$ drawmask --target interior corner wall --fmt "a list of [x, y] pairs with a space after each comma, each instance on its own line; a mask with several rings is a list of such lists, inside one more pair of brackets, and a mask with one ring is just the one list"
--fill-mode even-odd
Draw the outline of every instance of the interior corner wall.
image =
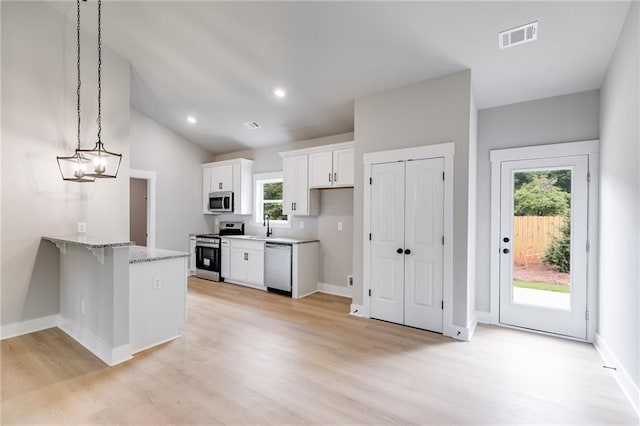
[[[89, 235], [128, 239], [129, 221], [128, 208], [129, 114], [129, 63], [103, 45], [103, 140], [109, 150], [123, 153], [123, 162], [117, 179], [107, 179], [91, 184], [62, 182], [55, 156], [72, 154], [76, 144], [75, 6], [69, 2], [69, 16], [60, 15], [46, 2], [2, 2], [2, 47], [2, 121], [1, 126], [2, 148], [2, 192], [1, 325], [6, 325], [57, 314], [59, 294], [58, 251], [52, 244], [40, 241], [42, 235], [74, 235], [78, 221], [86, 221]], [[83, 147], [93, 146], [96, 140], [96, 68], [97, 62], [96, 37], [82, 32], [82, 134]]]
[[480, 110], [478, 114], [477, 194], [476, 310], [489, 313], [491, 296], [490, 267], [491, 171], [490, 150], [599, 139], [600, 94], [598, 90], [589, 91]]
[[477, 264], [477, 198], [478, 129], [478, 113], [475, 96], [472, 88], [470, 95], [469, 130], [469, 155], [468, 192], [469, 196], [468, 203], [468, 239], [467, 246], [468, 258], [467, 281], [467, 326], [473, 327], [476, 320], [475, 315], [476, 310]]
[[137, 110], [131, 107], [130, 141], [131, 159], [131, 169], [153, 171], [157, 173], [156, 190], [156, 247], [189, 252], [189, 233], [210, 233], [213, 227], [213, 217], [202, 214], [202, 171], [201, 164], [212, 161], [214, 157], [212, 153], [186, 139]]
[[468, 202], [471, 71], [465, 70], [460, 72], [394, 89], [356, 100], [355, 105], [355, 176], [354, 199], [354, 294], [353, 303], [361, 305], [363, 301], [363, 220], [364, 201], [363, 192], [363, 155], [366, 153], [450, 142], [455, 142], [454, 171], [453, 300], [453, 323], [467, 327], [467, 286]]
[[[601, 90], [600, 184], [599, 263], [599, 297], [598, 340], [605, 343], [621, 365], [617, 365], [618, 371], [624, 370], [635, 384], [637, 390], [640, 385], [640, 179], [640, 148], [639, 67], [640, 35], [639, 25], [640, 3], [633, 1], [610, 63], [605, 81]], [[640, 407], [639, 399], [635, 407]], [[640, 393], [635, 396], [640, 399]]]

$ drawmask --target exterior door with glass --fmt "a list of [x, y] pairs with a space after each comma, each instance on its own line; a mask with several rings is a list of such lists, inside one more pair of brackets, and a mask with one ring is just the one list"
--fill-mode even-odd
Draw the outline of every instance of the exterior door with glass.
[[499, 323], [583, 339], [587, 339], [587, 279], [588, 239], [588, 155], [571, 156], [501, 162], [500, 184], [500, 292]]

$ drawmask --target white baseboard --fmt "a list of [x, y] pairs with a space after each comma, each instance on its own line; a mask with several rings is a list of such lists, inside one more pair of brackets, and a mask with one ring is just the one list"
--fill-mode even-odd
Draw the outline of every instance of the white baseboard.
[[619, 361], [611, 349], [598, 333], [596, 333], [594, 345], [601, 357], [605, 365], [616, 368], [610, 370], [623, 392], [631, 404], [639, 418], [640, 416], [640, 387], [636, 384], [623, 366]]
[[60, 317], [59, 328], [79, 343], [99, 358], [108, 365], [111, 366], [124, 362], [132, 358], [130, 343], [116, 347], [112, 347], [108, 344], [80, 325], [63, 317]]
[[350, 310], [350, 315], [360, 317], [366, 317], [363, 313], [364, 308], [363, 307], [362, 305], [352, 304], [351, 303]]
[[471, 332], [469, 327], [460, 326], [453, 324], [443, 326], [443, 335], [446, 336], [451, 337], [457, 340], [465, 341], [469, 341], [470, 339]]
[[297, 299], [299, 299], [309, 296], [318, 292], [318, 290], [315, 290], [311, 291], [307, 293], [302, 295], [298, 295]]
[[58, 314], [47, 316], [5, 325], [3, 325], [0, 330], [0, 340], [23, 335], [58, 326], [59, 322], [59, 316]]
[[344, 297], [352, 298], [352, 287], [347, 287], [324, 283], [318, 282], [318, 291], [323, 293], [335, 295], [339, 296]]
[[490, 312], [482, 311], [476, 311], [476, 318], [478, 323], [487, 324], [493, 324], [492, 315]]
[[467, 326], [468, 331], [469, 329], [467, 341], [471, 341], [475, 332], [478, 322], [477, 318], [477, 314], [475, 311], [470, 321]]

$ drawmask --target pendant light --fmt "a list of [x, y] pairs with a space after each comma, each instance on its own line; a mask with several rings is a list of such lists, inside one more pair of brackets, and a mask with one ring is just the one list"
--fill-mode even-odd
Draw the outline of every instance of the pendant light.
[[87, 173], [93, 165], [92, 161], [80, 152], [81, 144], [81, 106], [80, 99], [81, 87], [80, 64], [80, 0], [77, 0], [77, 88], [76, 92], [77, 98], [77, 148], [73, 156], [58, 156], [57, 161], [63, 180], [75, 182], [95, 182], [94, 178], [87, 175]]
[[98, 0], [98, 31], [97, 35], [98, 47], [98, 100], [97, 121], [98, 129], [97, 136], [98, 140], [94, 148], [90, 150], [77, 149], [76, 153], [92, 162], [88, 172], [84, 175], [94, 178], [116, 178], [118, 173], [122, 157], [122, 155], [107, 151], [101, 140], [101, 134], [102, 130], [101, 123], [101, 70], [102, 60], [101, 37], [101, 0]]

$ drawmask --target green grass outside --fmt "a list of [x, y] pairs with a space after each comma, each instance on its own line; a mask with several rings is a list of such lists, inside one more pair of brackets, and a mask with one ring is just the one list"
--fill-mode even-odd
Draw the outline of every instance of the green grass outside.
[[570, 286], [566, 285], [561, 285], [550, 283], [535, 282], [525, 281], [521, 281], [513, 280], [513, 286], [515, 287], [551, 291], [563, 293], [570, 293]]

